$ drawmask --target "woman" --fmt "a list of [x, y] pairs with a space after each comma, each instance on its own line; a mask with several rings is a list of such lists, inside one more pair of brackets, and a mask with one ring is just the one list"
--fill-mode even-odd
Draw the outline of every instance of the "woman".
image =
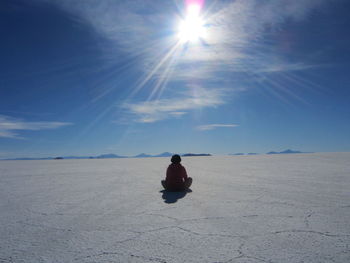
[[166, 174], [166, 179], [162, 181], [162, 184], [165, 189], [171, 191], [182, 191], [186, 190], [191, 186], [192, 182], [192, 178], [188, 177], [185, 167], [181, 165], [181, 157], [176, 154], [172, 156], [171, 160], [171, 164], [168, 166]]

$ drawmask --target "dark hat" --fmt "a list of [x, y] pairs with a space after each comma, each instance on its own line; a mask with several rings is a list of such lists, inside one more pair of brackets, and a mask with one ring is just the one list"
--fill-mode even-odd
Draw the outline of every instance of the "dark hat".
[[176, 164], [181, 162], [181, 158], [180, 155], [176, 154], [172, 156], [171, 161], [171, 162]]

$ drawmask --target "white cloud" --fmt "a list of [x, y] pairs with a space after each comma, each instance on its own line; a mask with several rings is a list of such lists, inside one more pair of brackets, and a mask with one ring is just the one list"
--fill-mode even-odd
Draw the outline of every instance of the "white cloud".
[[4, 115], [0, 115], [0, 137], [11, 138], [19, 139], [23, 139], [23, 137], [19, 136], [17, 132], [15, 131], [24, 130], [40, 130], [55, 129], [70, 125], [72, 125], [71, 123], [61, 122], [28, 122], [13, 118]]
[[[279, 30], [287, 20], [296, 21], [301, 21], [307, 18], [311, 12], [335, 1], [321, 0], [272, 0], [268, 1], [254, 0], [237, 0], [232, 2], [224, 1], [215, 1], [205, 16], [207, 21], [208, 38], [204, 39], [205, 45], [188, 46], [183, 51], [181, 47], [172, 55], [176, 57], [176, 65], [182, 65], [172, 72], [171, 79], [183, 79], [184, 75], [180, 68], [189, 63], [196, 62], [195, 74], [191, 75], [191, 70], [187, 69], [189, 78], [197, 77], [211, 80], [213, 75], [220, 71], [228, 72], [255, 71], [262, 72], [267, 65], [269, 57], [274, 67], [287, 71], [295, 68], [295, 65], [302, 65], [303, 61], [295, 62], [290, 62], [285, 59], [283, 54], [277, 53], [275, 48], [266, 49], [267, 44], [262, 41], [267, 28], [271, 30]], [[169, 1], [159, 0], [133, 0], [125, 1], [105, 0], [101, 1], [93, 0], [50, 0], [77, 18], [89, 24], [98, 33], [115, 42], [117, 47], [122, 51], [139, 58], [138, 66], [148, 73], [152, 72], [152, 77], [164, 77], [163, 73], [168, 65], [165, 61], [161, 67], [157, 67], [164, 56], [176, 44], [176, 25], [180, 18], [179, 14], [183, 13], [182, 0]], [[278, 66], [274, 61], [274, 57], [279, 57], [282, 66]], [[265, 48], [261, 55], [255, 55], [261, 48]], [[310, 69], [313, 65], [309, 65], [298, 69]], [[172, 56], [168, 58], [169, 62]]]
[[144, 101], [137, 103], [125, 103], [122, 107], [138, 117], [137, 122], [150, 123], [169, 118], [176, 117], [180, 117], [184, 115], [189, 111], [198, 109], [203, 108], [215, 107], [226, 103], [227, 95], [225, 96], [225, 89], [207, 89], [196, 87], [192, 87], [189, 92], [182, 94], [182, 96], [174, 98], [152, 100], [150, 101]]
[[171, 112], [170, 114], [175, 117], [180, 117], [188, 113], [184, 112]]
[[[178, 44], [176, 28], [183, 12], [183, 0], [166, 1], [162, 0], [130, 0], [126, 1], [106, 0], [36, 0], [54, 3], [80, 22], [90, 25], [97, 33], [114, 43], [115, 50], [105, 49], [106, 62], [120, 59], [118, 55], [122, 52], [130, 56], [130, 63], [143, 72], [132, 90], [132, 96], [149, 83], [153, 85], [152, 95], [157, 93], [161, 94], [168, 83], [177, 81], [191, 83], [193, 80], [208, 84], [218, 84], [233, 91], [245, 90], [247, 87], [238, 87], [230, 82], [235, 73], [248, 73], [238, 76], [254, 82], [271, 73], [307, 70], [320, 66], [293, 57], [291, 52], [285, 52], [276, 46], [275, 41], [266, 41], [265, 36], [266, 32], [279, 32], [289, 22], [299, 22], [307, 19], [312, 12], [340, 0], [271, 0], [267, 1], [253, 0], [217, 1], [207, 2], [207, 8], [204, 12], [208, 37], [201, 44], [184, 46]], [[217, 95], [218, 91], [206, 89], [207, 93], [213, 92], [214, 96], [201, 95], [200, 98], [190, 95], [171, 98], [127, 103], [122, 106], [137, 117], [137, 122], [151, 123], [168, 118], [181, 117], [189, 111], [202, 107], [215, 107], [225, 103], [223, 95]]]
[[292, 71], [300, 71], [307, 70], [313, 68], [327, 66], [325, 65], [313, 65], [302, 63], [285, 63], [282, 62], [278, 63], [270, 63], [264, 67], [259, 68], [256, 72], [265, 73], [281, 72]]
[[209, 124], [207, 125], [203, 125], [195, 127], [197, 128], [197, 129], [202, 131], [211, 130], [218, 128], [233, 128], [239, 126], [235, 124]]

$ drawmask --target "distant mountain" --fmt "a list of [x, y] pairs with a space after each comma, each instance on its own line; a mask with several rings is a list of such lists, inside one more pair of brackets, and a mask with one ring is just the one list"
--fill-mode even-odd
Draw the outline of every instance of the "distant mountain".
[[211, 154], [206, 154], [204, 153], [200, 154], [188, 153], [186, 154], [182, 154], [183, 157], [200, 156], [211, 156]]
[[125, 156], [121, 156], [114, 154], [104, 154], [100, 155], [94, 158], [102, 159], [109, 158], [125, 158]]
[[55, 158], [51, 157], [37, 158], [29, 158], [23, 157], [25, 158], [18, 158], [2, 159], [3, 160], [51, 160]]
[[[115, 154], [111, 153], [107, 154], [103, 154], [96, 156], [59, 156], [55, 157], [35, 158], [21, 158], [5, 159], [8, 160], [52, 160], [73, 159], [97, 159], [118, 158], [140, 158], [161, 157], [170, 157], [174, 154], [172, 153], [168, 152], [164, 152], [156, 155], [152, 155], [144, 153], [139, 154], [135, 156], [122, 156]], [[184, 154], [181, 156], [212, 156], [209, 154], [200, 154], [186, 153], [188, 154]]]
[[296, 151], [289, 149], [286, 150], [279, 153], [283, 154], [298, 153], [303, 153], [300, 151]]
[[[228, 155], [234, 156], [238, 156], [245, 155], [245, 153], [233, 153], [235, 154], [230, 154]], [[247, 155], [258, 155], [258, 153], [247, 153]]]
[[9, 160], [56, 160], [69, 159], [67, 160], [74, 159], [95, 159], [114, 158], [126, 158], [125, 156], [121, 156], [114, 154], [101, 154], [103, 155], [95, 156], [62, 156], [54, 157], [36, 158], [20, 158], [6, 159]]
[[153, 157], [170, 157], [174, 154], [169, 152], [168, 152], [164, 152], [162, 153], [157, 155], [153, 155]]
[[88, 159], [91, 157], [87, 156], [64, 156], [61, 158], [66, 159]]
[[300, 153], [304, 153], [304, 152], [292, 150], [290, 149], [289, 149], [279, 152], [272, 151], [267, 153], [268, 154], [293, 154]]
[[158, 157], [170, 157], [174, 154], [169, 152], [168, 152], [164, 152], [156, 155], [152, 155], [144, 153], [143, 153], [140, 154], [132, 157], [136, 158], [143, 158]]
[[148, 154], [142, 153], [140, 154], [132, 157], [137, 158], [146, 158], [151, 157], [153, 156]]

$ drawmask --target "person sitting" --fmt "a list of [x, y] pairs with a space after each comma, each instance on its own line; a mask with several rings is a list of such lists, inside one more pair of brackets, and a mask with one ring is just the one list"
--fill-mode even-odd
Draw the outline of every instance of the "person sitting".
[[168, 167], [166, 173], [166, 179], [161, 181], [162, 184], [165, 189], [169, 191], [183, 191], [188, 190], [192, 183], [192, 178], [188, 177], [185, 167], [181, 165], [181, 157], [176, 154], [172, 156], [171, 161], [172, 162]]

